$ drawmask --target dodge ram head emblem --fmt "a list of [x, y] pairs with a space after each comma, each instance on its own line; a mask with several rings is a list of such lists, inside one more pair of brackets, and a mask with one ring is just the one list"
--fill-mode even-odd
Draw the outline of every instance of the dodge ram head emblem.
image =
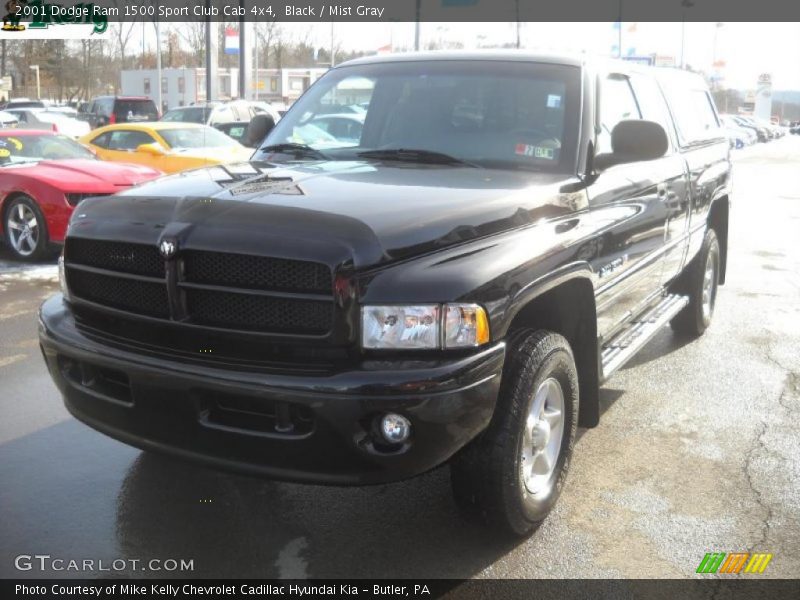
[[159, 250], [161, 255], [166, 259], [170, 259], [175, 255], [177, 248], [176, 242], [169, 240], [165, 240], [160, 241]]

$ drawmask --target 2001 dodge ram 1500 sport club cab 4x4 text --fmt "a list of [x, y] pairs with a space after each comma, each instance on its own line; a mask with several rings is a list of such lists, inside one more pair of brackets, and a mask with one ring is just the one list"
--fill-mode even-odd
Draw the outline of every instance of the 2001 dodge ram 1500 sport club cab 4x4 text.
[[63, 291], [40, 307], [40, 340], [46, 362], [71, 414], [96, 429], [134, 446], [270, 478], [327, 484], [371, 484], [409, 478], [449, 461], [455, 498], [468, 513], [519, 536], [530, 532], [556, 502], [566, 476], [578, 426], [597, 425], [599, 386], [668, 322], [679, 335], [699, 335], [708, 327], [726, 270], [730, 176], [729, 149], [712, 100], [701, 77], [681, 71], [564, 57], [505, 53], [418, 53], [360, 59], [332, 68], [299, 99], [246, 163], [224, 164], [161, 178], [107, 199], [86, 198], [72, 215], [60, 265]]

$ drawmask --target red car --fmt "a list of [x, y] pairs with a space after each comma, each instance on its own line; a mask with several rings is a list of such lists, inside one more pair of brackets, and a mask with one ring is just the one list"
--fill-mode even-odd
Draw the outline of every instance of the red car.
[[70, 216], [75, 206], [85, 197], [112, 194], [162, 175], [160, 171], [145, 166], [101, 161], [90, 150], [68, 137], [45, 131], [11, 129], [0, 132], [0, 232], [15, 256], [23, 260], [35, 260], [44, 257], [63, 241]]

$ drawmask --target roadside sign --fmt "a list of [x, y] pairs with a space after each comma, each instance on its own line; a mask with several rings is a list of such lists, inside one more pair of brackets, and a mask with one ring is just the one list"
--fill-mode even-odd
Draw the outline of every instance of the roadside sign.
[[11, 76], [3, 76], [0, 80], [0, 91], [10, 92], [13, 88], [13, 84]]

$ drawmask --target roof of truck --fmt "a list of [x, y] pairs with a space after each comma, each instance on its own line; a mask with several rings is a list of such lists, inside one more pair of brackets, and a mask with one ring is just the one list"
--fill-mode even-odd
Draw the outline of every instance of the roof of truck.
[[355, 59], [341, 63], [336, 68], [355, 65], [424, 61], [508, 61], [531, 62], [571, 66], [590, 65], [596, 70], [626, 73], [643, 72], [667, 81], [702, 82], [702, 77], [696, 73], [675, 67], [656, 67], [619, 59], [590, 54], [575, 54], [509, 49], [488, 49], [484, 50], [458, 50], [405, 52], [374, 55]]
[[399, 62], [460, 60], [461, 61], [513, 61], [546, 63], [579, 66], [585, 62], [585, 56], [573, 54], [539, 53], [524, 50], [472, 50], [407, 52], [387, 54], [381, 54], [358, 58], [340, 64], [335, 67], [365, 64]]

